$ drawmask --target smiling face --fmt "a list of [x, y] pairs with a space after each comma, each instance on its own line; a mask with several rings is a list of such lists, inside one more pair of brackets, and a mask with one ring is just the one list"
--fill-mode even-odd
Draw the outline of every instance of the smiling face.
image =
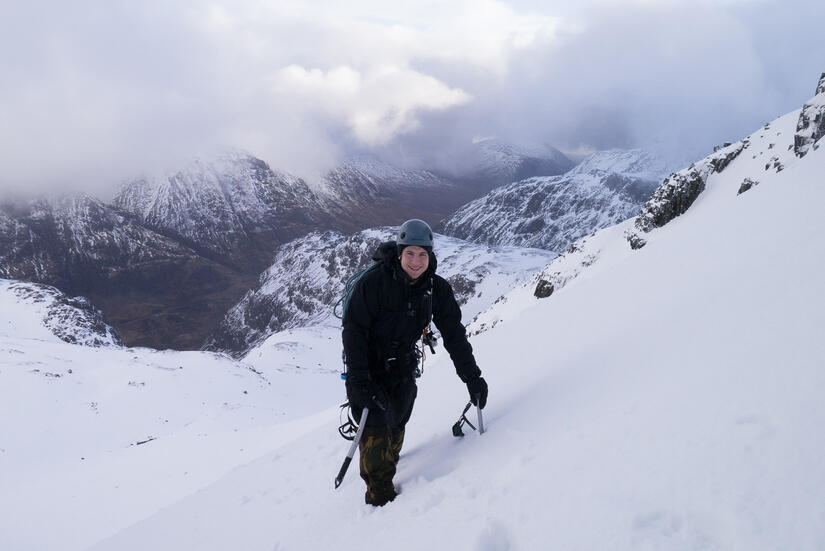
[[429, 263], [429, 254], [424, 248], [412, 245], [404, 248], [400, 256], [400, 263], [403, 270], [410, 278], [414, 280], [421, 276], [427, 270]]

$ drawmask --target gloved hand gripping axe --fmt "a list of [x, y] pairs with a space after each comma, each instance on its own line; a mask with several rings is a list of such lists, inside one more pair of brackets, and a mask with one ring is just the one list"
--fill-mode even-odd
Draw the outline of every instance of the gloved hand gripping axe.
[[[472, 407], [473, 404], [471, 400], [464, 408], [459, 419], [452, 427], [452, 432], [455, 437], [463, 437], [462, 425], [466, 424], [475, 430], [478, 430], [480, 435], [484, 433], [484, 429], [482, 413], [482, 409], [477, 407], [478, 417], [478, 428], [472, 424], [466, 416], [467, 411]], [[480, 396], [476, 396], [477, 403], [480, 399]]]

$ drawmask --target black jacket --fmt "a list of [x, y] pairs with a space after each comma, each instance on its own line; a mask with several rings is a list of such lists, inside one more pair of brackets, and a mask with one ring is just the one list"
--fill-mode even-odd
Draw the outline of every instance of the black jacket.
[[373, 257], [379, 264], [378, 268], [367, 272], [357, 283], [344, 316], [342, 337], [347, 367], [347, 378], [354, 380], [368, 378], [389, 387], [413, 376], [417, 360], [411, 351], [431, 318], [442, 335], [443, 344], [449, 353], [459, 376], [464, 382], [477, 378], [481, 373], [476, 363], [461, 320], [461, 312], [449, 283], [435, 272], [437, 264], [435, 257], [431, 252], [427, 271], [413, 283], [400, 266], [395, 242], [387, 242], [380, 245]]

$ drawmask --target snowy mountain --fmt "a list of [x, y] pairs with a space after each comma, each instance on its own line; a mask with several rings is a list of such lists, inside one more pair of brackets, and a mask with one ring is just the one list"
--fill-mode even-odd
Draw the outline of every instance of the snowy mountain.
[[612, 225], [635, 215], [668, 171], [663, 162], [642, 150], [611, 150], [593, 154], [567, 173], [557, 176], [532, 178], [512, 183], [495, 189], [483, 197], [469, 203], [441, 223], [440, 230], [449, 235], [475, 242], [499, 245], [537, 247], [552, 250], [562, 250], [575, 240], [597, 229]]
[[116, 330], [106, 323], [101, 312], [92, 306], [90, 302], [83, 297], [69, 297], [52, 287], [34, 283], [28, 283], [5, 279], [0, 279], [0, 310], [6, 312], [6, 324], [0, 327], [0, 333], [4, 337], [23, 337], [35, 339], [54, 341], [55, 337], [64, 342], [94, 347], [109, 346], [122, 346], [122, 341]]
[[180, 239], [199, 252], [232, 263], [251, 264], [259, 269], [269, 264], [274, 245], [293, 239], [319, 227], [326, 220], [315, 195], [302, 179], [274, 171], [264, 161], [243, 153], [227, 153], [211, 161], [196, 161], [187, 168], [167, 176], [138, 179], [125, 186], [114, 200], [116, 206], [135, 215], [140, 222], [160, 232]]
[[53, 285], [66, 294], [85, 296], [106, 314], [107, 319], [128, 344], [169, 348], [198, 348], [229, 307], [237, 301], [255, 280], [255, 275], [239, 273], [233, 268], [201, 255], [177, 239], [163, 235], [145, 226], [128, 213], [85, 194], [45, 199], [7, 201], [0, 205], [0, 277]]
[[[395, 239], [394, 228], [369, 229], [348, 236], [335, 232], [315, 232], [279, 247], [273, 265], [261, 275], [258, 287], [247, 293], [240, 302], [229, 311], [218, 329], [207, 342], [207, 349], [225, 351], [238, 355], [245, 353], [271, 335], [284, 330], [322, 324], [339, 325], [333, 318], [332, 308], [341, 296], [347, 278], [372, 263], [372, 254], [381, 242]], [[443, 236], [436, 235], [437, 272], [450, 282], [466, 316], [471, 316], [490, 304], [496, 297], [546, 264], [554, 255], [543, 250], [482, 246]]]
[[418, 217], [427, 220], [438, 220], [449, 212], [449, 205], [457, 204], [466, 193], [449, 179], [441, 177], [427, 170], [404, 170], [387, 164], [371, 157], [359, 156], [348, 160], [325, 175], [317, 189], [319, 200], [334, 222], [330, 227], [349, 232], [379, 225], [398, 224], [412, 217]]
[[[819, 138], [802, 157], [794, 151], [801, 108], [756, 131], [733, 159], [734, 143], [682, 172], [688, 187], [674, 177], [647, 210], [680, 214], [646, 232], [636, 225], [641, 216], [592, 234], [553, 261], [531, 284], [517, 287], [476, 319], [472, 346], [491, 389], [484, 417], [487, 433], [456, 439], [449, 432], [468, 397], [445, 354], [437, 353], [422, 379], [395, 480], [402, 494], [386, 508], [366, 507], [355, 464], [337, 491], [332, 482], [349, 444], [336, 436], [342, 382], [331, 374], [283, 372], [267, 359], [254, 367], [219, 355], [85, 347], [0, 334], [0, 472], [15, 474], [0, 478], [0, 548], [11, 551], [58, 549], [66, 551], [340, 549], [344, 551], [391, 545], [398, 550], [608, 549], [731, 549], [819, 551], [825, 535], [821, 506], [825, 497], [825, 440], [820, 436], [825, 410], [822, 274], [825, 264], [825, 221], [818, 209], [825, 199], [825, 154]], [[291, 354], [336, 352], [326, 333], [294, 332]], [[0, 309], [0, 328], [19, 314]], [[647, 244], [634, 249], [626, 237], [637, 233]], [[62, 377], [43, 376], [39, 365]]]
[[460, 174], [459, 178], [471, 181], [480, 188], [491, 189], [498, 186], [537, 176], [548, 176], [561, 174], [571, 169], [575, 164], [557, 149], [543, 144], [515, 143], [493, 138], [475, 141], [466, 174]]
[[4, 277], [47, 281], [60, 287], [85, 285], [84, 279], [93, 280], [107, 277], [105, 272], [124, 266], [151, 262], [160, 257], [186, 257], [189, 253], [185, 247], [142, 226], [126, 214], [84, 194], [54, 198], [7, 202], [0, 205], [0, 274]]

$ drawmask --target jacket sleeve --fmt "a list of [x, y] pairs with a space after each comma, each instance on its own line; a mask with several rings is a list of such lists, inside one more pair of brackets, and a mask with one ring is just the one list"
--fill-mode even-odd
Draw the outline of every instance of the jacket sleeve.
[[472, 352], [472, 347], [467, 338], [465, 328], [461, 321], [461, 312], [454, 295], [452, 288], [448, 282], [440, 277], [436, 277], [434, 281], [433, 298], [433, 320], [436, 326], [441, 333], [444, 345], [452, 360], [459, 378], [464, 382], [475, 379], [481, 375], [481, 371], [478, 367]]
[[374, 278], [364, 277], [357, 283], [342, 321], [343, 328], [342, 335], [343, 346], [347, 368], [347, 380], [364, 379], [369, 377], [369, 343], [370, 333], [378, 314], [379, 304], [379, 298]]

